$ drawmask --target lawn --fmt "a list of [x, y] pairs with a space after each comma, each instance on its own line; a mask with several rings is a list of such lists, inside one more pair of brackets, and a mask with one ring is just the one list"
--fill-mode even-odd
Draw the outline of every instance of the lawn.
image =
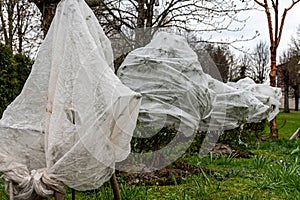
[[[279, 111], [281, 112], [277, 115], [277, 125], [280, 139], [281, 138], [289, 138], [300, 126], [300, 111], [292, 111], [289, 113], [284, 113], [283, 111]], [[269, 126], [266, 126], [266, 131], [268, 134], [270, 130]]]
[[[300, 199], [300, 163], [299, 138], [291, 141], [287, 139], [300, 125], [300, 112], [295, 112], [287, 113], [280, 112], [277, 118], [279, 130], [279, 140], [258, 141], [249, 144], [246, 149], [249, 153], [249, 157], [241, 157], [235, 153], [224, 155], [210, 154], [200, 159], [197, 153], [187, 153], [178, 160], [170, 167], [169, 178], [161, 177], [148, 181], [143, 180], [143, 176], [138, 175], [129, 177], [118, 173], [118, 181], [120, 185], [122, 199], [151, 200], [169, 199], [172, 200], [205, 199], [209, 200], [228, 199], [239, 200], [252, 199], [284, 199], [295, 200]], [[85, 192], [76, 192], [76, 199], [91, 200], [106, 199], [113, 199], [111, 188], [108, 182], [97, 190]], [[0, 184], [0, 200], [7, 200], [8, 199], [3, 190], [3, 180]], [[184, 166], [187, 171], [180, 171], [172, 170], [172, 166]], [[65, 199], [71, 199], [71, 192], [69, 188]]]

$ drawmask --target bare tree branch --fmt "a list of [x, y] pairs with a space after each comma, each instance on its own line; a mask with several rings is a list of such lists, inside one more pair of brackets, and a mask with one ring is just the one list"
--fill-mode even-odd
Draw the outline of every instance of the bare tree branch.
[[254, 0], [257, 4], [265, 8], [265, 4], [257, 0]]
[[278, 38], [276, 45], [278, 46], [280, 42], [282, 34], [283, 29], [286, 16], [288, 11], [292, 9], [299, 1], [300, 3], [300, 0], [296, 0], [296, 1], [293, 0], [290, 6], [284, 9], [284, 11], [281, 19]]

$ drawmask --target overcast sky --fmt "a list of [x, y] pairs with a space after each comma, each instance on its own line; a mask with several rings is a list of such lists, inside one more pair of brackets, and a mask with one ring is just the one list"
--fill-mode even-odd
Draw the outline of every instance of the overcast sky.
[[[244, 45], [252, 49], [254, 48], [257, 43], [261, 40], [265, 40], [269, 43], [269, 36], [268, 29], [267, 20], [265, 12], [261, 11], [253, 11], [249, 12], [250, 17], [247, 22], [245, 29], [241, 32], [246, 35], [251, 35], [255, 30], [259, 30], [260, 36], [253, 40], [254, 41], [246, 42]], [[295, 35], [298, 26], [300, 26], [300, 2], [294, 6], [287, 14], [284, 25], [284, 28], [280, 44], [278, 48], [278, 53], [280, 54], [285, 50], [288, 48], [288, 44], [290, 43], [292, 35]], [[284, 4], [279, 8], [281, 8], [280, 12], [280, 19], [281, 17], [281, 12], [282, 14]], [[290, 0], [284, 0], [287, 4], [291, 2]]]
[[[239, 38], [243, 35], [244, 38], [250, 37], [254, 35], [257, 30], [261, 34], [253, 40], [246, 42], [237, 43], [234, 45], [238, 47], [242, 47], [246, 51], [252, 51], [256, 44], [261, 40], [266, 41], [269, 45], [269, 37], [267, 21], [266, 15], [264, 11], [252, 10], [245, 13], [241, 13], [242, 17], [246, 17], [249, 16], [249, 19], [247, 20], [245, 28], [240, 32], [235, 32], [223, 33], [213, 36], [219, 38]], [[287, 14], [284, 25], [284, 28], [280, 44], [278, 50], [278, 55], [288, 48], [288, 45], [291, 40], [292, 35], [295, 35], [298, 26], [300, 26], [300, 2], [294, 6]], [[283, 5], [279, 4], [280, 8], [280, 19], [284, 7], [290, 4], [291, 0], [281, 0], [280, 3], [285, 2], [281, 4]], [[239, 54], [240, 52], [233, 50], [234, 53]], [[261, 7], [257, 7], [261, 9]]]

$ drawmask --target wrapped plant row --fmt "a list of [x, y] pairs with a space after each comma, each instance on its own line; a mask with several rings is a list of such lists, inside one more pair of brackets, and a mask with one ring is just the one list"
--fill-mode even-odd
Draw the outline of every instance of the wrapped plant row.
[[207, 131], [220, 131], [236, 128], [239, 124], [239, 120], [244, 119], [248, 122], [257, 122], [264, 119], [272, 119], [278, 112], [279, 100], [281, 93], [279, 89], [263, 85], [258, 85], [247, 79], [236, 83], [224, 84], [204, 73], [196, 55], [183, 37], [159, 31], [148, 45], [130, 52], [118, 72], [118, 77], [113, 73], [113, 56], [110, 42], [104, 33], [93, 13], [83, 0], [61, 0], [48, 33], [39, 51], [36, 61], [20, 95], [7, 107], [0, 122], [0, 169], [7, 183], [13, 182], [14, 198], [18, 200], [33, 199], [37, 197], [51, 197], [55, 192], [64, 193], [64, 185], [79, 190], [91, 190], [99, 187], [112, 176], [115, 169], [115, 164], [127, 158], [130, 152], [130, 143], [137, 121], [152, 130], [141, 137], [149, 137], [167, 125], [172, 125], [186, 137], [191, 137], [196, 130]]
[[159, 128], [171, 124], [176, 124], [179, 130], [189, 135], [196, 130], [206, 131], [227, 130], [233, 129], [239, 126], [239, 122], [244, 120], [249, 123], [262, 121], [264, 119], [272, 120], [279, 111], [281, 92], [280, 88], [274, 88], [267, 85], [260, 84], [256, 84], [249, 78], [242, 79], [236, 83], [224, 83], [219, 81], [204, 73], [195, 52], [189, 46], [184, 37], [164, 32], [158, 32], [149, 44], [143, 47], [130, 52], [122, 64], [118, 71], [118, 75], [122, 82], [133, 90], [142, 94], [142, 102], [138, 119], [146, 127], [155, 127]]

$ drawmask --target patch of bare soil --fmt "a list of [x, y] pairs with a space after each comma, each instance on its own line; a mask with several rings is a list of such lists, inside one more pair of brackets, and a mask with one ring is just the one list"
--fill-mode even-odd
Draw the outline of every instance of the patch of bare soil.
[[[128, 166], [128, 171], [150, 171], [152, 172], [138, 173], [121, 172], [117, 171], [115, 175], [122, 177], [123, 180], [127, 181], [129, 184], [138, 186], [141, 185], [158, 185], [162, 186], [169, 185], [180, 184], [187, 179], [186, 178], [192, 174], [197, 174], [202, 173], [200, 168], [197, 166], [191, 165], [184, 159], [179, 159], [173, 163], [165, 168], [158, 170], [152, 170], [143, 166]], [[221, 154], [225, 156], [233, 155], [237, 158], [239, 157], [248, 158], [251, 152], [246, 151], [242, 151], [229, 146], [228, 144], [217, 143], [213, 150], [213, 154], [217, 155]], [[205, 174], [209, 172], [213, 177], [216, 171], [209, 170], [202, 166], [202, 170]]]
[[235, 157], [242, 158], [249, 158], [249, 156], [253, 154], [253, 153], [247, 150], [241, 151], [243, 150], [236, 149], [232, 147], [227, 144], [219, 143], [217, 143], [214, 148], [213, 151], [214, 154], [220, 154], [226, 156], [232, 155], [235, 154]]
[[[165, 168], [151, 172], [141, 173], [116, 172], [117, 176], [121, 176], [123, 180], [127, 180], [128, 183], [132, 185], [169, 185], [180, 184], [191, 174], [198, 174], [200, 170], [197, 166], [190, 165], [186, 162], [182, 161], [180, 159]], [[149, 169], [146, 171], [150, 171]]]

